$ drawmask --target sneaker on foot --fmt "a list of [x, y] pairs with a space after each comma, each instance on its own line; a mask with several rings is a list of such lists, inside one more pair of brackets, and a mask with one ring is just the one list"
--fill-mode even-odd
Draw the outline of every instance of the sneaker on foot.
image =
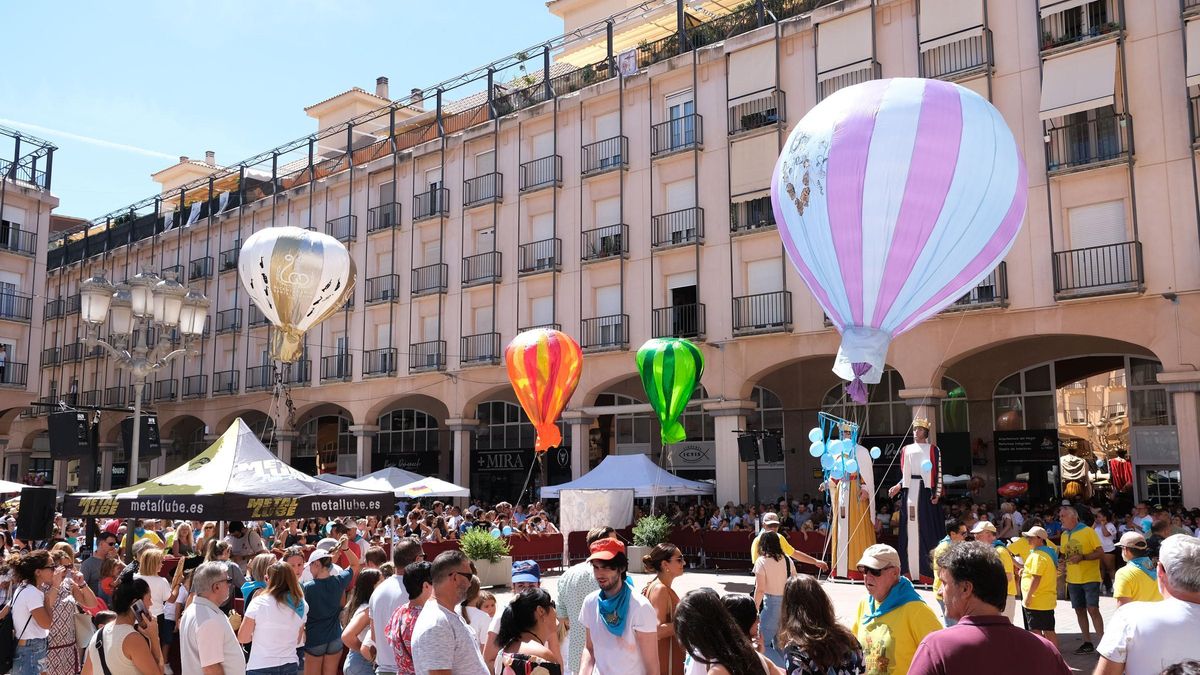
[[1091, 642], [1084, 642], [1073, 652], [1078, 655], [1094, 653], [1095, 649]]

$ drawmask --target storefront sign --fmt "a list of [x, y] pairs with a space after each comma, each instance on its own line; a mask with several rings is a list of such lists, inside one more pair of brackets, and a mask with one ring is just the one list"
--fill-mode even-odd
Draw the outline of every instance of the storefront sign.
[[1021, 430], [1017, 431], [994, 431], [994, 447], [998, 463], [1018, 461], [1047, 461], [1056, 462], [1059, 455], [1057, 430]]
[[715, 441], [686, 441], [668, 446], [670, 462], [676, 470], [715, 469]]
[[434, 476], [439, 475], [439, 469], [440, 451], [427, 452], [397, 453], [382, 455], [377, 459], [373, 459], [373, 467], [394, 466], [398, 468], [425, 476]]

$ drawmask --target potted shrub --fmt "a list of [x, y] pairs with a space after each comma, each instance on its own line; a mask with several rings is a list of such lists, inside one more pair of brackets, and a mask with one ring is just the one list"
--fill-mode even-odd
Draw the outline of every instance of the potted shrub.
[[460, 550], [473, 562], [482, 587], [511, 585], [512, 560], [508, 543], [501, 538], [494, 537], [488, 532], [481, 529], [470, 529], [459, 538]]
[[650, 552], [652, 548], [658, 544], [667, 542], [671, 531], [671, 524], [668, 517], [661, 516], [645, 516], [638, 520], [632, 531], [633, 539], [633, 545], [627, 547], [627, 555], [629, 559], [629, 568], [631, 572], [642, 573], [644, 570], [641, 559]]

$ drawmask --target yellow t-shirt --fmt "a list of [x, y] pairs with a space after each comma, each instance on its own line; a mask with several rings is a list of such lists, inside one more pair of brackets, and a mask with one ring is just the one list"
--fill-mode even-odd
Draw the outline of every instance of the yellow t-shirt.
[[1140, 569], [1132, 564], [1126, 564], [1115, 573], [1113, 588], [1113, 598], [1127, 597], [1134, 601], [1140, 601], [1155, 602], [1163, 600], [1156, 580], [1151, 578]]
[[923, 602], [909, 602], [876, 619], [864, 627], [861, 617], [868, 612], [868, 597], [859, 602], [853, 631], [862, 646], [866, 666], [865, 675], [903, 675], [908, 672], [917, 647], [927, 634], [944, 628], [935, 613]]
[[1004, 546], [996, 546], [995, 550], [1002, 562], [1008, 580], [1007, 591], [1007, 595], [1011, 596], [1015, 596], [1017, 591], [1016, 579], [1014, 577], [1014, 567], [1013, 554]]
[[950, 546], [951, 542], [947, 540], [942, 540], [931, 552], [932, 569], [934, 578], [933, 586], [933, 590], [936, 597], [942, 598], [942, 581], [938, 573], [939, 568], [938, 561], [940, 557]]
[[[1099, 539], [1093, 528], [1081, 525], [1077, 531], [1073, 533], [1064, 530], [1061, 535], [1060, 546], [1060, 555], [1065, 559], [1074, 554], [1086, 555], [1101, 547]], [[1066, 566], [1066, 581], [1071, 584], [1098, 583], [1102, 581], [1100, 559], [1084, 560], [1074, 564], [1068, 562]]]
[[[1014, 556], [1020, 557], [1023, 561], [1028, 558], [1030, 550], [1030, 546], [1027, 539], [1023, 537], [1018, 537], [1011, 542], [1007, 546], [1008, 551]], [[1052, 542], [1046, 542], [1049, 547], [1057, 552], [1060, 549]]]
[[[1024, 606], [1029, 609], [1038, 610], [1051, 610], [1055, 608], [1057, 603], [1057, 568], [1052, 558], [1043, 551], [1033, 550], [1025, 557], [1025, 565], [1022, 571], [1022, 594], [1024, 598]], [[1030, 596], [1030, 589], [1033, 579], [1038, 577], [1042, 578], [1035, 594]]]
[[[795, 550], [783, 533], [778, 533], [781, 549], [784, 555], [790, 557], [794, 554]], [[751, 561], [752, 565], [759, 559], [759, 544], [762, 534], [762, 530], [760, 533], [753, 538], [751, 548]]]

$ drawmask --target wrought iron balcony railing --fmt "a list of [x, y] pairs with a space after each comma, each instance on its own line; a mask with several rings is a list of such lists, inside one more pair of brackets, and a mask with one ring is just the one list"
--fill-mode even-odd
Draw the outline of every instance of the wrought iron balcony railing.
[[449, 215], [449, 188], [437, 188], [414, 196], [413, 215], [414, 222], [437, 217], [444, 217]]
[[383, 302], [396, 302], [399, 296], [400, 278], [396, 273], [369, 278], [366, 282], [366, 300], [367, 305]]
[[502, 277], [502, 253], [496, 250], [462, 258], [462, 287], [468, 287], [491, 283], [499, 283]]
[[46, 302], [44, 313], [44, 319], [48, 320], [52, 319], [61, 318], [65, 313], [65, 301], [61, 298], [57, 298]]
[[[1189, 97], [1191, 134], [1192, 143], [1195, 148], [1200, 142], [1200, 94]], [[1200, 7], [1200, 3], [1196, 6]], [[1199, 3], [1200, 0], [1195, 0]]]
[[1129, 130], [1133, 120], [1129, 114], [1097, 114], [1095, 118], [1071, 122], [1048, 130], [1047, 165], [1048, 172], [1062, 172], [1081, 169], [1093, 165], [1103, 165], [1126, 160], [1130, 152], [1130, 137]]
[[1003, 261], [986, 277], [970, 291], [952, 304], [943, 311], [947, 312], [982, 308], [1006, 306], [1008, 298], [1006, 263]]
[[218, 334], [236, 332], [241, 329], [242, 321], [242, 313], [240, 308], [229, 309], [218, 311], [216, 315], [216, 330]]
[[63, 298], [64, 308], [64, 313], [67, 315], [75, 314], [79, 312], [81, 308], [81, 296], [78, 294], [74, 294]]
[[653, 309], [653, 337], [673, 337], [702, 339], [705, 335], [706, 324], [705, 307], [704, 303], [692, 303]]
[[357, 236], [357, 216], [353, 215], [345, 215], [330, 220], [326, 222], [325, 233], [342, 242], [350, 242], [356, 240]]
[[25, 295], [14, 291], [12, 292], [0, 292], [0, 319], [27, 322], [31, 321], [33, 300], [31, 296]]
[[728, 134], [732, 136], [756, 129], [784, 123], [785, 95], [783, 91], [773, 88], [741, 95], [729, 101], [728, 118]]
[[491, 332], [465, 336], [461, 337], [460, 355], [460, 362], [464, 365], [493, 365], [499, 363], [501, 353], [500, 348], [500, 333]]
[[364, 377], [374, 377], [395, 375], [397, 371], [397, 359], [398, 353], [396, 348], [379, 348], [381, 349], [367, 350], [364, 354]]
[[103, 391], [99, 389], [92, 389], [81, 392], [79, 399], [79, 405], [90, 407], [97, 407], [101, 405]]
[[702, 115], [693, 113], [652, 125], [651, 130], [651, 155], [656, 156], [668, 154], [683, 150], [702, 147], [703, 143], [703, 136]]
[[50, 347], [42, 350], [41, 354], [40, 363], [41, 367], [44, 368], [51, 366], [56, 366], [62, 364], [62, 350], [58, 347]]
[[581, 167], [581, 175], [586, 176], [595, 175], [619, 168], [628, 168], [628, 138], [624, 136], [617, 136], [582, 146]]
[[[973, 74], [985, 71], [991, 66], [991, 31], [980, 33], [977, 28], [963, 30], [958, 34], [960, 38], [920, 52], [921, 70], [923, 77], [935, 79], [954, 80], [965, 79]], [[942, 36], [948, 38], [952, 36]]]
[[621, 256], [627, 256], [629, 252], [629, 226], [624, 224], [616, 224], [584, 231], [581, 234], [581, 260], [586, 261], [596, 261]]
[[213, 273], [213, 258], [209, 256], [190, 261], [188, 271], [188, 281], [194, 281], [201, 280], [210, 278]]
[[254, 391], [262, 391], [274, 388], [274, 367], [271, 365], [259, 365], [246, 368], [246, 379], [245, 388], [247, 392]]
[[213, 396], [238, 394], [240, 371], [236, 370], [222, 370], [213, 373]]
[[233, 270], [237, 268], [241, 245], [241, 241], [235, 241], [233, 248], [220, 252], [220, 271], [225, 272]]
[[771, 199], [769, 195], [758, 198], [739, 202], [730, 202], [730, 227], [731, 233], [739, 234], [770, 229], [776, 226], [774, 211], [771, 204]]
[[311, 384], [312, 376], [312, 361], [309, 359], [302, 359], [293, 363], [285, 363], [282, 367], [282, 378], [283, 384], [291, 386], [307, 386]]
[[15, 387], [23, 387], [27, 386], [28, 380], [28, 364], [8, 361], [4, 367], [0, 369], [0, 386]]
[[[147, 382], [143, 388], [141, 400], [143, 406], [147, 406], [152, 402], [153, 388], [153, 383]], [[135, 390], [133, 385], [129, 385], [127, 388], [127, 399], [131, 407], [135, 402]]]
[[665, 247], [703, 242], [704, 236], [704, 226], [703, 209], [699, 207], [692, 207], [652, 216], [651, 220], [652, 236], [652, 247]]
[[520, 165], [519, 182], [519, 191], [528, 192], [554, 186], [561, 185], [562, 179], [562, 157], [558, 155], [552, 155], [525, 162]]
[[1136, 241], [1055, 252], [1053, 256], [1056, 298], [1064, 298], [1123, 293], [1142, 290], [1144, 282], [1144, 273], [1141, 242]]
[[[866, 59], [857, 63], [838, 69], [844, 72], [818, 82], [818, 100], [822, 100], [840, 89], [857, 84], [880, 78], [880, 64], [870, 59]], [[851, 65], [860, 67], [851, 69]]]
[[519, 248], [519, 274], [526, 275], [554, 271], [559, 271], [561, 266], [561, 239], [553, 238], [522, 244]]
[[28, 256], [36, 256], [36, 233], [24, 230], [6, 221], [0, 221], [0, 250]]
[[446, 342], [442, 340], [435, 340], [412, 344], [409, 349], [409, 372], [421, 372], [443, 370], [446, 365]]
[[154, 383], [154, 400], [157, 402], [165, 402], [177, 400], [178, 392], [178, 381], [174, 379], [160, 380]]
[[126, 406], [127, 399], [127, 388], [119, 386], [105, 388], [104, 393], [104, 404], [107, 406], [122, 407]]
[[562, 327], [560, 323], [554, 322], [546, 323], [520, 327], [517, 330], [518, 333], [524, 332], [529, 330], [542, 329], [549, 329], [561, 331]]
[[203, 374], [198, 374], [183, 377], [183, 399], [187, 400], [203, 398], [207, 396], [208, 376]]
[[464, 208], [469, 208], [487, 204], [498, 203], [502, 201], [502, 173], [492, 172], [468, 179], [464, 181], [464, 190], [463, 194]]
[[65, 344], [62, 349], [62, 363], [76, 363], [82, 360], [85, 349], [83, 342], [76, 342]]
[[259, 309], [257, 305], [251, 302], [248, 309], [248, 327], [253, 328], [269, 325], [269, 321], [263, 312]]
[[745, 335], [762, 333], [789, 332], [792, 326], [792, 308], [791, 291], [776, 291], [733, 298], [733, 335]]
[[342, 353], [321, 357], [321, 378], [322, 382], [334, 381], [345, 381], [351, 379], [353, 375], [352, 358], [353, 355], [349, 353]]
[[444, 263], [436, 263], [420, 267], [412, 270], [411, 294], [416, 296], [429, 294], [446, 292], [448, 284], [448, 265]]
[[387, 202], [379, 205], [368, 210], [368, 234], [393, 228], [400, 226], [401, 207], [399, 203], [395, 202]]
[[582, 319], [581, 329], [581, 348], [590, 351], [597, 351], [623, 349], [629, 345], [629, 317], [625, 314], [612, 315]]
[[1041, 49], [1043, 53], [1072, 45], [1084, 43], [1120, 31], [1122, 28], [1116, 3], [1121, 0], [1094, 0], [1080, 6], [1048, 14], [1040, 18], [1041, 36]]

